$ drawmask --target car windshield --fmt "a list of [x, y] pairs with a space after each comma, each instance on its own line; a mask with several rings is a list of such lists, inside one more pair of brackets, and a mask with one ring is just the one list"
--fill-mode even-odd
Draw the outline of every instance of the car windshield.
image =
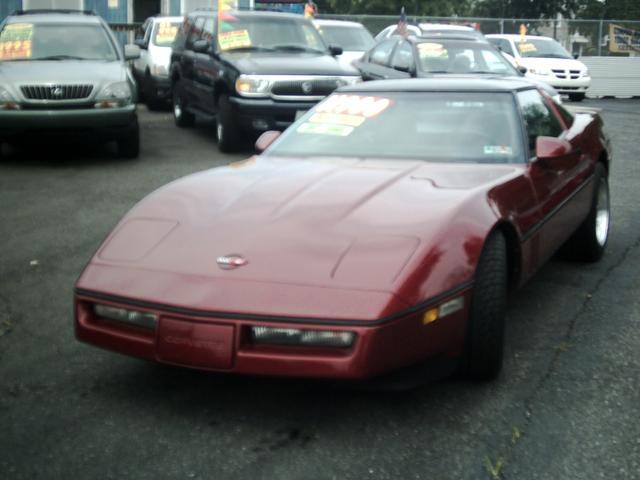
[[152, 43], [157, 46], [172, 46], [173, 42], [177, 35], [181, 22], [172, 22], [162, 21], [157, 24], [154, 31], [152, 39]]
[[13, 23], [5, 25], [0, 34], [0, 60], [64, 60], [68, 59], [87, 60], [105, 60], [112, 61], [118, 58], [114, 47], [103, 27], [99, 25], [61, 24], [52, 24]]
[[570, 55], [559, 43], [552, 39], [543, 39], [525, 38], [525, 41], [516, 41], [515, 43], [519, 53], [523, 57], [561, 58], [564, 59], [568, 59], [572, 58]]
[[268, 155], [302, 157], [343, 157], [416, 159], [439, 162], [496, 163], [518, 163], [523, 161], [520, 125], [513, 98], [509, 93], [443, 92], [405, 93], [333, 94], [290, 127], [266, 153]]
[[327, 44], [335, 44], [341, 46], [344, 51], [367, 51], [376, 43], [372, 36], [364, 27], [356, 26], [321, 25], [317, 27]]
[[433, 40], [429, 40], [416, 45], [418, 54], [418, 66], [421, 71], [428, 74], [444, 73], [449, 74], [488, 74], [504, 76], [519, 76], [517, 70], [494, 48], [485, 43], [475, 42], [452, 42]]
[[228, 14], [221, 15], [218, 39], [219, 48], [223, 51], [241, 50], [294, 51], [326, 53], [326, 46], [317, 30], [310, 21], [285, 17], [279, 18], [275, 16], [263, 17], [257, 16], [253, 17]]

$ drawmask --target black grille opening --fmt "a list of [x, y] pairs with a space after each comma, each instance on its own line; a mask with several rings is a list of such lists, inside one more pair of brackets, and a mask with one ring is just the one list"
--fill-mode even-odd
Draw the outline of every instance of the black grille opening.
[[88, 98], [93, 89], [93, 85], [29, 85], [27, 86], [22, 86], [21, 90], [24, 96], [30, 100], [44, 100], [57, 101], [83, 99]]

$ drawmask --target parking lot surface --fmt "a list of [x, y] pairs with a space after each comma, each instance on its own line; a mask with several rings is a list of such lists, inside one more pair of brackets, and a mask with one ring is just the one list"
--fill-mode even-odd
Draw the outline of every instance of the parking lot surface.
[[176, 178], [243, 158], [247, 154], [221, 155], [217, 150], [212, 126], [202, 124], [191, 130], [176, 129], [170, 114], [140, 111], [142, 153], [139, 160], [119, 160], [111, 146], [50, 144], [36, 138], [32, 144], [6, 149], [0, 163], [0, 479], [364, 479], [640, 479], [640, 224], [637, 213], [640, 100], [589, 100], [584, 105], [602, 108], [606, 126], [613, 140], [614, 154], [611, 177], [613, 227], [608, 251], [600, 264], [586, 265], [555, 259], [509, 300], [505, 369], [499, 379], [488, 384], [449, 379], [406, 392], [365, 391], [316, 382], [224, 376], [155, 365], [80, 344], [73, 337], [72, 288], [84, 265], [119, 218], [150, 191]]

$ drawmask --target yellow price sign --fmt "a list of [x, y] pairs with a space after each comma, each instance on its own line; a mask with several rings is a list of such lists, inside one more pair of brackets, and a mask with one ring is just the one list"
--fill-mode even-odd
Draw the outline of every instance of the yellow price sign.
[[220, 33], [218, 38], [221, 50], [231, 50], [240, 48], [249, 47], [252, 45], [251, 39], [248, 30], [234, 30], [236, 31], [222, 32]]

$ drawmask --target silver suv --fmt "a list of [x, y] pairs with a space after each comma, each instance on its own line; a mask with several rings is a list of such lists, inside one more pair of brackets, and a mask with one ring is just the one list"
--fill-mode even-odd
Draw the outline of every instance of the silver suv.
[[140, 54], [138, 46], [126, 45], [123, 53], [107, 24], [98, 16], [84, 12], [31, 10], [10, 15], [0, 26], [0, 154], [2, 142], [27, 137], [34, 133], [53, 133], [57, 136], [66, 134], [117, 142], [119, 156], [135, 159], [139, 153], [139, 131], [136, 109], [136, 88], [125, 60], [138, 58]]

